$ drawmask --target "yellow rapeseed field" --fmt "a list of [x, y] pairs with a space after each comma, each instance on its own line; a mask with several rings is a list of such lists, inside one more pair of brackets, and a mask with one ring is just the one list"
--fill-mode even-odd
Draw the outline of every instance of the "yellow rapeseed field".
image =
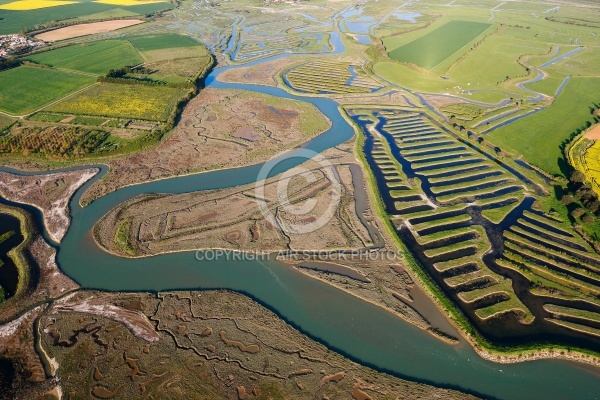
[[139, 5], [152, 4], [156, 3], [165, 2], [165, 0], [97, 0], [96, 3], [125, 6], [132, 6]]
[[77, 1], [61, 0], [20, 0], [5, 4], [0, 5], [0, 9], [4, 10], [19, 11], [33, 10], [36, 9], [52, 7], [66, 5], [77, 3]]
[[585, 166], [586, 164], [586, 169], [585, 173], [587, 178], [591, 181], [593, 190], [600, 196], [600, 141], [596, 141], [587, 151], [584, 156]]
[[179, 99], [185, 95], [188, 90], [161, 86], [151, 86], [116, 84], [103, 83], [96, 85], [85, 91], [52, 106], [49, 110], [69, 114], [73, 114], [146, 120], [159, 121], [166, 121]]
[[600, 140], [590, 140], [582, 136], [573, 144], [569, 152], [569, 158], [571, 163], [574, 168], [584, 173], [587, 181], [591, 184], [592, 189], [600, 196]]

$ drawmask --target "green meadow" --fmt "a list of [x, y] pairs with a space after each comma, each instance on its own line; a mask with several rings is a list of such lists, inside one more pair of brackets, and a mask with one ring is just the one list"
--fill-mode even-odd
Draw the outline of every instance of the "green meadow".
[[489, 24], [476, 22], [454, 20], [449, 22], [435, 30], [428, 33], [411, 42], [400, 47], [396, 47], [396, 42], [402, 38], [396, 37], [392, 37], [384, 39], [384, 44], [391, 58], [398, 61], [409, 62], [427, 69], [432, 69], [465, 46], [484, 32], [491, 26]]
[[30, 113], [81, 88], [94, 83], [96, 78], [74, 73], [45, 68], [21, 66], [16, 68], [0, 72], [0, 111], [14, 115], [21, 115]]
[[593, 103], [598, 103], [600, 88], [600, 78], [572, 78], [554, 103], [544, 110], [491, 132], [485, 137], [491, 142], [503, 148], [509, 149], [516, 154], [522, 154], [525, 160], [541, 168], [551, 174], [559, 176], [564, 173], [565, 160], [560, 146], [565, 140], [569, 139], [572, 132], [581, 127], [588, 121], [592, 121], [592, 115], [589, 110]]
[[143, 61], [130, 43], [124, 40], [108, 40], [99, 42], [78, 44], [41, 53], [28, 57], [28, 59], [37, 63], [49, 65], [56, 68], [67, 69], [100, 75], [105, 73], [111, 69], [115, 69], [123, 67], [127, 65], [137, 65], [142, 63]]
[[189, 37], [176, 34], [161, 34], [141, 36], [132, 36], [127, 39], [134, 45], [137, 50], [142, 52], [147, 51], [158, 50], [170, 48], [176, 48], [200, 46], [200, 43]]

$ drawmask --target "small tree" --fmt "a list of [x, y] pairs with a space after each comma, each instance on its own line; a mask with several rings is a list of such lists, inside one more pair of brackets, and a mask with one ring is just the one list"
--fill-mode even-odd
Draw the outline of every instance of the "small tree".
[[576, 219], [578, 219], [584, 215], [585, 214], [585, 210], [579, 207], [578, 207], [571, 212], [571, 216]]
[[581, 183], [585, 182], [585, 174], [584, 174], [580, 171], [576, 170], [571, 174], [570, 179], [573, 182], [577, 183]]
[[582, 220], [585, 224], [589, 225], [594, 223], [594, 219], [595, 220], [593, 216], [589, 214], [585, 214], [582, 218]]
[[597, 213], [600, 208], [600, 201], [596, 198], [587, 205], [588, 210], [593, 213]]
[[564, 205], [569, 205], [573, 203], [575, 199], [574, 198], [572, 195], [568, 194], [562, 197], [561, 202]]

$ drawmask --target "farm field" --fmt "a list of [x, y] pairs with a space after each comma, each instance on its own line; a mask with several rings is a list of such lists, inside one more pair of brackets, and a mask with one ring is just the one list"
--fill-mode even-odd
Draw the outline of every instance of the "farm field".
[[141, 14], [125, 9], [127, 8], [115, 8], [109, 10], [83, 16], [79, 17], [71, 18], [64, 21], [67, 22], [84, 22], [92, 20], [100, 20], [118, 18], [133, 17], [138, 16]]
[[566, 163], [561, 148], [561, 144], [570, 139], [570, 135], [577, 129], [584, 127], [586, 121], [592, 121], [590, 108], [598, 99], [597, 95], [600, 91], [600, 78], [572, 78], [554, 103], [544, 110], [489, 133], [485, 138], [493, 143], [516, 154], [522, 154], [525, 160], [553, 175], [561, 175], [565, 173]]
[[2, 5], [0, 5], [0, 10], [24, 11], [40, 9], [51, 7], [55, 7], [60, 6], [77, 3], [76, 1], [62, 0], [16, 0]]
[[138, 51], [142, 52], [165, 49], [197, 46], [201, 45], [195, 40], [186, 36], [175, 34], [157, 34], [155, 35], [131, 36], [127, 38], [134, 46]]
[[591, 186], [598, 196], [600, 196], [600, 146], [599, 133], [600, 129], [597, 124], [592, 130], [582, 136], [575, 141], [569, 150], [569, 163], [577, 170], [585, 174], [586, 180]]
[[[144, 64], [143, 60], [130, 42], [126, 40], [105, 40], [71, 45], [29, 56], [25, 62], [39, 63], [39, 67], [28, 65], [0, 72], [0, 79], [6, 76], [7, 87], [14, 87], [13, 92], [3, 92], [0, 98], [7, 104], [6, 112], [10, 114], [31, 112], [46, 108], [22, 120], [3, 137], [0, 152], [17, 156], [35, 156], [41, 159], [66, 161], [91, 155], [103, 155], [132, 152], [152, 145], [171, 127], [181, 101], [195, 91], [195, 80], [207, 73], [213, 58], [204, 46], [183, 36], [174, 34], [164, 37], [153, 35], [164, 41], [155, 47], [164, 47], [168, 42], [180, 47], [184, 42], [191, 46], [152, 50], [148, 52], [170, 52], [170, 59], [150, 65], [145, 63], [143, 68], [126, 73], [114, 82], [95, 83], [101, 74], [103, 80], [111, 80], [105, 76], [110, 70], [117, 70], [125, 66]], [[78, 85], [69, 91], [70, 78], [87, 83], [88, 88], [63, 100], [59, 100], [77, 89], [84, 89], [86, 85]], [[191, 49], [194, 57], [179, 59], [179, 49]], [[46, 81], [49, 89], [37, 96], [39, 81]], [[9, 101], [9, 95], [17, 95], [19, 102]], [[37, 141], [38, 136], [44, 138], [41, 142]], [[18, 91], [23, 90], [22, 97]]]
[[211, 57], [209, 51], [199, 42], [187, 36], [176, 34], [155, 34], [157, 35], [131, 36], [127, 38], [144, 59], [148, 67], [158, 70], [157, 74], [164, 75], [195, 76], [199, 70], [202, 70], [207, 61]]
[[101, 33], [104, 33], [124, 28], [143, 23], [143, 21], [138, 19], [131, 19], [127, 20], [121, 19], [120, 20], [104, 21], [92, 23], [86, 23], [73, 25], [62, 28], [52, 30], [36, 35], [35, 38], [47, 42], [52, 42], [64, 40]]
[[470, 100], [491, 103], [496, 103], [501, 101], [506, 98], [506, 93], [494, 90], [485, 90], [468, 93], [463, 93], [462, 86], [458, 88], [457, 82], [444, 79], [432, 73], [425, 73], [401, 63], [386, 61], [382, 61], [375, 64], [373, 67], [374, 72], [381, 78], [401, 87], [421, 92], [430, 93], [450, 93], [462, 96]]
[[106, 40], [106, 41], [78, 44], [40, 53], [27, 57], [27, 59], [40, 64], [50, 65], [55, 68], [66, 69], [84, 72], [99, 75], [107, 73], [111, 69], [117, 69], [129, 65], [140, 65], [143, 61], [130, 43], [124, 40]]
[[188, 90], [157, 86], [148, 86], [102, 83], [94, 86], [66, 100], [49, 107], [48, 111], [58, 112], [68, 114], [77, 114], [121, 118], [129, 118], [165, 122], [168, 118], [176, 104]]
[[535, 54], [548, 52], [548, 48], [545, 43], [524, 40], [518, 37], [520, 33], [519, 28], [507, 27], [489, 37], [471, 54], [455, 66], [452, 70], [446, 73], [457, 82], [466, 82], [468, 86], [483, 87], [494, 87], [510, 78], [527, 76], [528, 72], [525, 67], [516, 62], [523, 53]]
[[487, 30], [490, 26], [489, 24], [466, 21], [451, 21], [429, 33], [407, 44], [400, 47], [396, 47], [394, 37], [383, 41], [391, 58], [400, 61], [412, 63], [427, 69], [432, 69]]
[[[115, 9], [116, 7], [124, 9], [133, 15], [143, 15], [166, 9], [173, 7], [171, 3], [165, 2], [161, 2], [146, 4], [126, 5], [104, 4], [90, 0], [77, 0], [71, 4], [27, 10], [10, 10], [0, 9], [0, 34], [4, 34], [17, 33], [23, 30], [33, 29], [37, 25], [48, 23], [52, 21], [59, 21], [73, 18], [77, 18], [82, 22], [96, 17], [98, 13], [108, 12]], [[0, 7], [12, 1], [10, 0], [1, 0]], [[55, 3], [55, 0], [47, 0], [48, 3]], [[29, 3], [29, 1], [19, 0], [23, 3]], [[91, 18], [87, 18], [88, 14]]]
[[79, 74], [45, 68], [22, 66], [17, 68], [0, 72], [0, 106], [0, 111], [14, 115], [20, 115], [30, 113], [77, 90], [94, 83], [95, 78]]

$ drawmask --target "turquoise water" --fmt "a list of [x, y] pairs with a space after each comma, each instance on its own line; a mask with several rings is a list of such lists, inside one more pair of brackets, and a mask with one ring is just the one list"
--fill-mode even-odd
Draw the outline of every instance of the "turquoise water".
[[[600, 375], [575, 364], [556, 360], [546, 360], [510, 365], [501, 365], [482, 360], [468, 345], [450, 346], [388, 312], [278, 263], [264, 260], [246, 261], [196, 261], [195, 252], [174, 253], [141, 259], [125, 259], [108, 254], [97, 247], [91, 235], [92, 226], [108, 211], [122, 202], [142, 193], [179, 193], [227, 187], [253, 182], [262, 166], [256, 165], [236, 169], [217, 171], [170, 179], [123, 188], [100, 199], [85, 208], [78, 206], [82, 192], [94, 182], [88, 182], [71, 201], [72, 225], [58, 250], [58, 261], [63, 271], [85, 288], [115, 291], [155, 291], [185, 289], [207, 289], [226, 288], [247, 294], [271, 309], [302, 332], [355, 360], [402, 377], [443, 386], [465, 390], [488, 397], [508, 399], [591, 399], [600, 397]], [[305, 98], [291, 95], [281, 89], [254, 85], [221, 83], [216, 78], [225, 68], [213, 72], [206, 80], [209, 87], [243, 89], [310, 102], [320, 109], [332, 122], [332, 128], [304, 146], [317, 151], [322, 151], [350, 139], [354, 133], [350, 125], [341, 117], [335, 102], [327, 99]], [[302, 161], [299, 157], [280, 164], [273, 173], [279, 173]], [[344, 51], [338, 34], [332, 36], [337, 53]], [[102, 172], [94, 181], [107, 171], [102, 166]]]

